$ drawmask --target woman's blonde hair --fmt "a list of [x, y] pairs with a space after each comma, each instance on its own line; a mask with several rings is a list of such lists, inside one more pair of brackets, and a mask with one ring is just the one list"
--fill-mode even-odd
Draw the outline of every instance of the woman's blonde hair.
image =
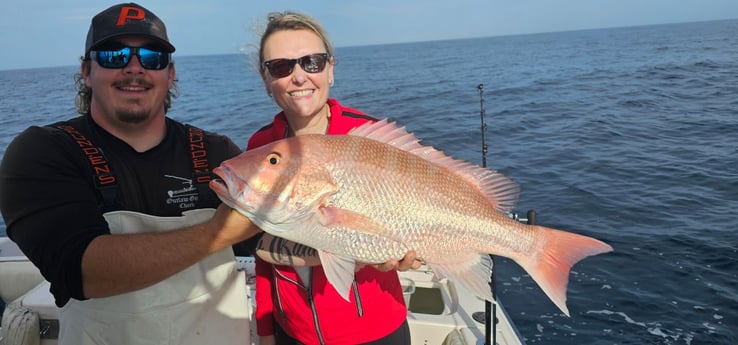
[[[317, 20], [307, 15], [290, 11], [274, 12], [268, 14], [266, 27], [261, 36], [258, 52], [259, 58], [258, 64], [260, 73], [264, 74], [264, 60], [263, 51], [264, 45], [269, 36], [275, 32], [289, 30], [308, 30], [313, 32], [320, 37], [326, 49], [326, 52], [332, 57], [334, 57], [334, 49], [326, 32]], [[335, 60], [332, 62], [335, 64]]]

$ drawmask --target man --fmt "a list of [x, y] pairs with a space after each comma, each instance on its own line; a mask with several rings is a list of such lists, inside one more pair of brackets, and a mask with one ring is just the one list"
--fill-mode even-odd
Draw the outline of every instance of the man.
[[82, 116], [44, 127], [31, 126], [16, 137], [8, 147], [0, 167], [0, 209], [7, 225], [7, 232], [50, 283], [57, 306], [61, 307], [59, 344], [250, 344], [244, 276], [236, 271], [232, 246], [258, 233], [259, 229], [244, 217], [219, 202], [207, 187], [211, 168], [241, 151], [229, 138], [184, 125], [165, 116], [176, 91], [175, 68], [170, 55], [176, 50], [169, 40], [164, 23], [153, 13], [136, 3], [114, 5], [92, 18], [78, 80], [77, 107]]

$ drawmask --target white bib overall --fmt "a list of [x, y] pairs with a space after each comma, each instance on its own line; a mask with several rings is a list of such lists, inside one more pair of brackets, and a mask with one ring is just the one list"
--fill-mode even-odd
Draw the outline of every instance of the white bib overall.
[[[98, 298], [81, 301], [71, 299], [60, 311], [60, 324], [59, 345], [215, 345], [250, 344], [250, 307], [247, 298], [245, 274], [236, 270], [235, 258], [231, 248], [225, 248], [194, 265], [152, 286], [132, 292], [104, 298]], [[204, 222], [214, 214], [213, 208], [187, 211], [180, 217], [159, 217], [128, 211], [109, 212], [104, 215], [113, 234], [137, 233], [143, 231], [167, 231]]]

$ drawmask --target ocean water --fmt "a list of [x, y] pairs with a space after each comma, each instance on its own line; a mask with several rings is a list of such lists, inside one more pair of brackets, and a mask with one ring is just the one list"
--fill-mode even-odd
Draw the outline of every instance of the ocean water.
[[[336, 84], [331, 93], [345, 104], [379, 117], [394, 119], [435, 147], [455, 157], [482, 165], [482, 109], [486, 126], [487, 165], [518, 181], [522, 190], [517, 212], [535, 209], [539, 224], [596, 237], [614, 246], [614, 252], [585, 259], [572, 268], [567, 301], [572, 317], [563, 316], [522, 269], [509, 260], [496, 259], [497, 294], [528, 344], [738, 344], [738, 129], [738, 20], [402, 44], [337, 48]], [[174, 101], [171, 117], [228, 135], [241, 146], [253, 131], [269, 121], [277, 111], [244, 54], [176, 58], [181, 96]], [[77, 66], [0, 72], [0, 154], [15, 135], [30, 124], [44, 124], [75, 115], [73, 75]], [[6, 228], [0, 223], [0, 236]]]

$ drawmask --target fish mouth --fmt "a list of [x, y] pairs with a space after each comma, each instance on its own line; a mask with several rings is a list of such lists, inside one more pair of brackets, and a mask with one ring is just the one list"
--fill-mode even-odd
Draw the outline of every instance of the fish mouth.
[[244, 209], [243, 205], [238, 201], [243, 197], [244, 193], [248, 188], [239, 188], [239, 183], [235, 182], [237, 178], [229, 168], [225, 167], [215, 167], [212, 172], [218, 177], [211, 180], [209, 186], [225, 204], [234, 209]]
[[261, 229], [266, 225], [266, 221], [262, 220], [258, 214], [259, 208], [253, 198], [248, 195], [250, 188], [247, 182], [242, 179], [237, 173], [233, 171], [227, 166], [222, 166], [212, 169], [217, 178], [210, 180], [209, 187], [213, 190], [223, 203], [249, 219]]
[[213, 172], [218, 178], [212, 180], [216, 185], [217, 183], [218, 187], [224, 190], [228, 190], [228, 185], [226, 181], [231, 179], [231, 175], [230, 169], [219, 167], [213, 168]]

